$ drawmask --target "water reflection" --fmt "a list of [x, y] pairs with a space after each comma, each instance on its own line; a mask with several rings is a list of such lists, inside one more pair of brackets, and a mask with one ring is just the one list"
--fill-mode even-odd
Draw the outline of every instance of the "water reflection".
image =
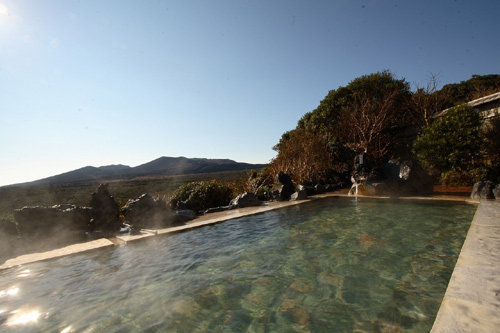
[[[163, 331], [174, 332], [203, 331], [377, 331], [390, 327], [429, 331], [474, 210], [464, 205], [449, 208], [433, 204], [423, 206], [404, 204], [402, 211], [393, 203], [363, 200], [332, 200], [231, 221], [215, 226], [123, 246], [37, 263], [0, 272], [0, 331], [67, 332], [100, 331]], [[441, 216], [432, 222], [428, 216]]]
[[24, 325], [36, 323], [41, 314], [38, 310], [34, 309], [20, 309], [13, 311], [5, 323], [5, 325], [10, 326]]
[[0, 298], [8, 296], [14, 296], [18, 294], [19, 290], [19, 288], [15, 287], [13, 287], [6, 290], [0, 290]]
[[28, 269], [24, 270], [17, 275], [17, 277], [28, 277], [30, 272], [30, 271], [31, 270]]

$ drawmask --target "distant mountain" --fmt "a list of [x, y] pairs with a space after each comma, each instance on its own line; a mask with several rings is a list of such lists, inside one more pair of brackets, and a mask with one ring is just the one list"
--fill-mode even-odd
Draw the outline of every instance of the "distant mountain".
[[33, 184], [50, 184], [77, 183], [95, 181], [105, 181], [125, 179], [130, 179], [138, 177], [148, 177], [205, 173], [263, 168], [266, 164], [256, 164], [242, 163], [227, 159], [185, 158], [187, 157], [161, 157], [147, 163], [134, 167], [123, 165], [111, 165], [98, 167], [88, 166], [61, 174], [31, 182]]

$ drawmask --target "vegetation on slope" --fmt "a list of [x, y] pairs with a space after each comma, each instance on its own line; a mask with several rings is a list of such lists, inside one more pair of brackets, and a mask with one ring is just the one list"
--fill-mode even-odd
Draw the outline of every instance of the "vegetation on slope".
[[[300, 183], [315, 182], [332, 182], [349, 179], [352, 173], [354, 156], [364, 152], [375, 167], [391, 159], [418, 159], [436, 172], [446, 174], [453, 171], [453, 177], [441, 177], [448, 184], [471, 185], [473, 181], [486, 175], [498, 182], [499, 155], [498, 125], [479, 131], [480, 119], [472, 119], [467, 107], [459, 107], [443, 120], [435, 120], [434, 116], [447, 107], [500, 91], [500, 75], [475, 76], [458, 84], [445, 85], [441, 90], [437, 90], [437, 78], [432, 75], [427, 86], [412, 92], [408, 83], [403, 79], [397, 79], [389, 70], [355, 78], [348, 85], [329, 92], [316, 109], [305, 114], [299, 121], [295, 129], [284, 133], [274, 148], [279, 154], [269, 165], [271, 175], [283, 171], [290, 173], [293, 180]], [[456, 173], [465, 173], [469, 176], [456, 181]], [[432, 161], [432, 157], [441, 158], [441, 162]], [[412, 149], [415, 139], [417, 143], [416, 150]], [[445, 132], [448, 138], [442, 138]]]

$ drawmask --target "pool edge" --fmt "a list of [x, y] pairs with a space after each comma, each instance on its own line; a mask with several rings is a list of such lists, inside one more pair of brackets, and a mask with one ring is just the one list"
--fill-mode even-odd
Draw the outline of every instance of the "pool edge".
[[491, 332], [498, 331], [500, 324], [500, 202], [493, 200], [480, 200], [480, 201], [455, 266], [431, 332]]
[[[463, 202], [478, 205], [477, 209], [468, 232], [433, 326], [432, 332], [493, 331], [500, 327], [500, 201], [490, 200], [472, 200], [466, 197], [444, 196], [418, 197], [387, 197], [357, 196], [366, 199], [388, 199]], [[45, 252], [25, 255], [9, 259], [0, 266], [0, 270], [26, 264], [89, 251], [109, 246], [114, 246], [152, 237], [158, 235], [182, 232], [201, 227], [225, 222], [232, 219], [264, 213], [270, 211], [325, 198], [338, 197], [353, 197], [345, 194], [333, 193], [311, 196], [308, 200], [287, 202], [271, 202], [261, 206], [244, 208], [225, 212], [214, 213], [201, 216], [183, 226], [148, 231], [136, 236], [119, 236], [112, 240], [108, 239], [101, 239], [85, 243], [71, 245], [63, 248]]]

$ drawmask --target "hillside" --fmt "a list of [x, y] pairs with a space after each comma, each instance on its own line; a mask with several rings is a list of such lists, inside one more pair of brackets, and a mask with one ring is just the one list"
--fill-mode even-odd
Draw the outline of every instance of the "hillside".
[[56, 185], [74, 183], [78, 183], [102, 181], [124, 180], [142, 177], [153, 177], [195, 174], [252, 169], [258, 169], [264, 167], [264, 164], [253, 164], [237, 162], [229, 159], [215, 159], [197, 158], [175, 157], [162, 157], [135, 167], [123, 165], [111, 165], [98, 167], [88, 166], [61, 174], [53, 176], [32, 182], [29, 184], [39, 184]]

